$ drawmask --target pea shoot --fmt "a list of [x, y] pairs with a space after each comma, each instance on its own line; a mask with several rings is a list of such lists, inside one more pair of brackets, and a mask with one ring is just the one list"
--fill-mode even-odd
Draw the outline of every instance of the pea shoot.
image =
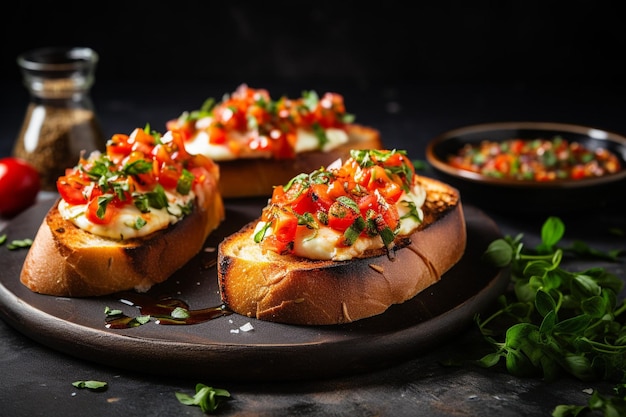
[[524, 248], [521, 235], [503, 237], [492, 242], [482, 257], [496, 267], [509, 267], [514, 294], [503, 294], [498, 300], [500, 308], [487, 318], [476, 315], [475, 320], [482, 335], [495, 350], [476, 361], [481, 367], [492, 367], [503, 361], [509, 374], [524, 377], [542, 377], [549, 382], [565, 374], [583, 381], [612, 381], [621, 384], [621, 398], [605, 398], [594, 392], [595, 400], [585, 407], [571, 406], [559, 406], [554, 411], [554, 416], [575, 415], [584, 408], [602, 410], [607, 417], [615, 409], [626, 411], [626, 399], [623, 386], [626, 381], [626, 300], [617, 301], [625, 282], [602, 268], [594, 267], [580, 271], [565, 270], [561, 265], [564, 254], [569, 253], [579, 256], [589, 256], [616, 262], [623, 250], [604, 252], [597, 251], [578, 241], [566, 248], [558, 246], [566, 229], [559, 217], [549, 217], [541, 228], [541, 243], [533, 249]]

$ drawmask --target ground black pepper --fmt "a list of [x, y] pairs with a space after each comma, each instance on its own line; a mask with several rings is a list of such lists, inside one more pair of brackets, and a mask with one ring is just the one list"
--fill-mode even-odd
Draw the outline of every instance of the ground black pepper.
[[27, 160], [39, 171], [42, 182], [42, 189], [49, 191], [56, 191], [56, 181], [58, 177], [64, 174], [66, 168], [70, 168], [76, 165], [80, 156], [81, 152], [89, 153], [95, 150], [104, 151], [104, 140], [101, 128], [95, 114], [92, 110], [81, 108], [58, 107], [31, 103], [28, 107], [23, 125], [13, 150], [13, 155]]
[[94, 72], [98, 57], [96, 52], [88, 48], [43, 48], [25, 52], [19, 56], [17, 61], [24, 78], [24, 84], [30, 93], [31, 99], [19, 135], [14, 144], [13, 155], [25, 159], [40, 172], [42, 191], [57, 191], [56, 182], [59, 176], [64, 175], [66, 169], [76, 166], [82, 153], [88, 154], [96, 150], [104, 151], [106, 143], [89, 95], [89, 91], [94, 81]]

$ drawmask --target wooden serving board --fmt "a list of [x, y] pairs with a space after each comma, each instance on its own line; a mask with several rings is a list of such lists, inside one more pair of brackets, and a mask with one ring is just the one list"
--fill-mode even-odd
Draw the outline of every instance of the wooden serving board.
[[[211, 376], [226, 380], [257, 381], [296, 380], [326, 378], [375, 370], [419, 356], [471, 325], [474, 314], [486, 308], [508, 286], [508, 273], [481, 264], [481, 256], [490, 242], [501, 236], [496, 224], [479, 209], [465, 205], [468, 238], [467, 249], [463, 259], [437, 283], [407, 302], [393, 306], [381, 315], [344, 325], [330, 326], [297, 326], [260, 321], [233, 314], [189, 325], [165, 325], [152, 321], [134, 328], [111, 329], [106, 327], [105, 308], [120, 309], [130, 316], [140, 315], [137, 307], [124, 304], [120, 295], [91, 298], [70, 298], [41, 295], [32, 292], [20, 283], [19, 276], [27, 250], [8, 251], [6, 245], [0, 246], [0, 316], [18, 331], [48, 347], [88, 361], [151, 374], [197, 378]], [[267, 198], [226, 200], [226, 221], [207, 239], [207, 248], [165, 282], [152, 288], [147, 295], [156, 299], [166, 296], [183, 301], [192, 311], [220, 305], [215, 262], [217, 252], [211, 251], [223, 238], [258, 216]], [[39, 203], [11, 221], [3, 232], [9, 239], [33, 238], [52, 201]]]

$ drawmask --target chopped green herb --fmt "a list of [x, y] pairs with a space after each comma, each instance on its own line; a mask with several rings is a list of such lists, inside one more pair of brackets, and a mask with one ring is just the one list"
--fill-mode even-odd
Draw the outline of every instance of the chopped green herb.
[[176, 307], [170, 314], [172, 318], [177, 319], [185, 319], [190, 317], [190, 314], [188, 310], [184, 308], [180, 307]]
[[586, 406], [570, 405], [558, 405], [552, 413], [552, 417], [583, 416], [585, 412], [601, 411], [603, 416], [607, 417], [620, 416], [626, 415], [626, 384], [618, 384], [614, 389], [615, 396], [603, 395], [596, 390], [594, 390]]
[[148, 212], [150, 206], [156, 209], [160, 209], [168, 206], [168, 201], [163, 187], [159, 184], [157, 184], [153, 191], [142, 194], [133, 195], [133, 201], [135, 205], [140, 211], [144, 212]]
[[254, 235], [254, 239], [255, 243], [259, 243], [264, 239], [265, 235], [270, 228], [270, 227], [272, 223], [268, 222]]
[[360, 234], [366, 227], [366, 223], [362, 216], [358, 216], [354, 221], [344, 232], [344, 242], [346, 246], [350, 246], [354, 244]]
[[359, 213], [361, 211], [360, 210], [357, 204], [352, 198], [345, 196], [339, 196], [336, 201], [340, 203], [343, 206], [349, 209], [355, 213]]
[[143, 159], [138, 159], [126, 164], [122, 168], [122, 173], [129, 176], [131, 175], [135, 175], [149, 172], [153, 169], [153, 165], [150, 161]]
[[176, 189], [179, 194], [185, 195], [189, 194], [192, 187], [195, 176], [189, 171], [184, 168], [181, 175], [178, 180]]
[[147, 323], [150, 321], [151, 317], [150, 315], [141, 315], [143, 316], [138, 316], [133, 319], [140, 325], [142, 325]]
[[72, 385], [77, 388], [83, 389], [87, 389], [97, 391], [101, 391], [106, 390], [106, 389], [108, 385], [106, 382], [91, 380], [80, 380], [78, 381], [72, 382]]
[[103, 219], [105, 215], [107, 206], [112, 200], [114, 195], [110, 195], [106, 194], [101, 196], [97, 197], [97, 202], [98, 208], [96, 212], [97, 217], [101, 219]]
[[298, 220], [298, 225], [303, 225], [310, 229], [317, 229], [318, 227], [317, 223], [316, 223], [312, 213], [308, 212], [306, 212], [302, 215], [300, 215], [296, 213], [293, 213], [297, 216]]
[[28, 239], [17, 240], [13, 240], [7, 245], [7, 249], [11, 250], [15, 250], [25, 248], [29, 248], [32, 244], [33, 243], [32, 239], [26, 238]]
[[108, 316], [115, 316], [123, 314], [123, 313], [121, 310], [117, 309], [111, 309], [110, 307], [106, 306], [105, 309], [105, 315]]
[[135, 220], [135, 221], [132, 227], [137, 230], [141, 230], [140, 229], [147, 224], [146, 220], [141, 217], [138, 216]]
[[400, 204], [405, 206], [410, 210], [400, 218], [403, 219], [412, 218], [419, 223], [421, 223], [423, 219], [422, 218], [419, 211], [418, 210], [415, 203], [412, 201], [407, 200], [403, 200], [399, 202], [401, 203]]
[[187, 394], [178, 392], [175, 393], [176, 397], [181, 404], [190, 405], [200, 406], [201, 410], [206, 413], [211, 413], [215, 411], [222, 402], [230, 397], [230, 394], [227, 390], [215, 388], [199, 383], [195, 388], [196, 392], [194, 396], [191, 396]]
[[329, 141], [329, 140], [326, 134], [325, 130], [319, 123], [315, 122], [316, 123], [313, 123], [312, 127], [314, 134], [318, 140], [318, 146], [321, 150]]

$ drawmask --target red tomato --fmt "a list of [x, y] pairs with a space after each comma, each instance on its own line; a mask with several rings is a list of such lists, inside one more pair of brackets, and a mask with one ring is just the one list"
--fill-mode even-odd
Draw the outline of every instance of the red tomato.
[[[324, 212], [327, 212], [334, 201], [328, 194], [328, 187], [324, 184], [312, 184], [310, 197], [313, 203], [316, 204], [319, 209]], [[312, 213], [315, 210], [311, 210]]]
[[99, 207], [98, 202], [98, 197], [95, 197], [89, 202], [86, 213], [86, 218], [93, 223], [98, 224], [106, 224], [110, 223], [113, 218], [114, 214], [118, 211], [114, 204], [108, 204], [102, 216], [102, 218], [98, 216], [98, 211]]
[[26, 161], [13, 157], [0, 158], [0, 216], [9, 218], [14, 216], [34, 203], [41, 186], [39, 174], [37, 170]]
[[328, 214], [328, 226], [336, 230], [340, 231], [344, 231], [354, 223], [360, 215], [352, 209], [337, 201], [330, 206]]
[[183, 140], [189, 140], [192, 136], [194, 132], [195, 127], [194, 122], [190, 120], [180, 123], [178, 119], [174, 119], [166, 122], [166, 127], [168, 131], [176, 131], [180, 133]]
[[273, 219], [273, 234], [263, 240], [263, 246], [265, 250], [270, 250], [279, 253], [288, 253], [293, 249], [291, 245], [295, 237], [298, 221], [296, 216], [286, 211], [281, 210]]
[[172, 190], [176, 189], [179, 179], [181, 175], [177, 168], [174, 166], [165, 166], [160, 172], [158, 181], [164, 188], [168, 190]]
[[63, 199], [70, 204], [84, 204], [87, 202], [87, 198], [83, 192], [86, 186], [90, 184], [89, 178], [78, 173], [75, 173], [70, 170], [68, 170], [66, 175], [60, 177], [57, 181], [57, 189]]

